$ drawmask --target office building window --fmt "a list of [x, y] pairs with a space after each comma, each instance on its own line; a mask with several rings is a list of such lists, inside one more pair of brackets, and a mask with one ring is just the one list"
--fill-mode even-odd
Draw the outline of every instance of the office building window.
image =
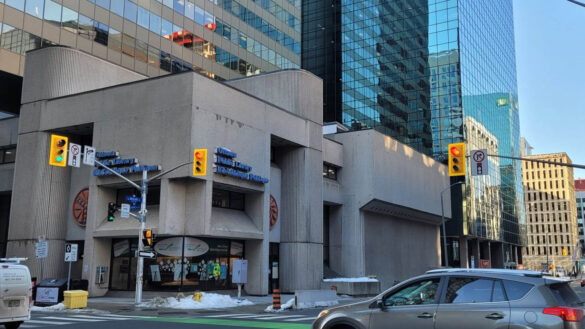
[[231, 209], [238, 210], [245, 210], [245, 194], [236, 192], [219, 189], [214, 189], [212, 197], [212, 206], [215, 207]]
[[333, 180], [337, 180], [337, 177], [338, 167], [325, 163], [323, 165], [323, 176], [324, 178], [328, 178]]
[[15, 161], [16, 152], [16, 148], [15, 146], [11, 146], [11, 147], [0, 149], [0, 164], [10, 163], [14, 163]]

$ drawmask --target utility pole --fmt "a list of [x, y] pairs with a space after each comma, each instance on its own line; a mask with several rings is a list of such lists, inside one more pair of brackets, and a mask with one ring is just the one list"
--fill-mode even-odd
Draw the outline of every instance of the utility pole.
[[462, 181], [454, 183], [447, 188], [441, 191], [440, 195], [441, 203], [441, 220], [443, 232], [443, 251], [444, 255], [445, 267], [448, 267], [448, 265], [447, 244], [446, 239], [446, 232], [444, 216], [443, 195], [444, 192], [449, 190], [454, 186], [459, 185], [465, 183]]

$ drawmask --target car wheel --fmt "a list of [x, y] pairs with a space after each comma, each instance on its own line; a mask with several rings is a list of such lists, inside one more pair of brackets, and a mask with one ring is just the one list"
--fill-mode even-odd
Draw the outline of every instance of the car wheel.
[[340, 324], [342, 325], [336, 325], [330, 328], [331, 329], [356, 329], [353, 326], [344, 324]]
[[19, 326], [23, 323], [21, 322], [11, 322], [9, 323], [5, 323], [4, 325], [6, 329], [15, 329], [19, 328]]

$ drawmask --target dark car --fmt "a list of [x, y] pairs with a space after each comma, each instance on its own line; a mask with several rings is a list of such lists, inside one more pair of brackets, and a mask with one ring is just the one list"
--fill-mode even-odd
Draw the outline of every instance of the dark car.
[[568, 329], [585, 328], [583, 303], [569, 285], [570, 281], [543, 276], [540, 272], [512, 270], [487, 269], [440, 269], [431, 271], [398, 284], [369, 301], [324, 310], [313, 324], [312, 329], [485, 329]]

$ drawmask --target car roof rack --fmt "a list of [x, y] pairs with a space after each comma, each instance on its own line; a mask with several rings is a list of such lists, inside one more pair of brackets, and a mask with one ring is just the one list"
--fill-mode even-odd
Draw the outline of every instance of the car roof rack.
[[9, 263], [14, 263], [19, 264], [22, 262], [26, 261], [29, 258], [22, 258], [15, 257], [11, 258], [0, 258], [0, 262]]
[[535, 277], [539, 278], [543, 277], [543, 273], [541, 272], [525, 270], [501, 269], [474, 268], [441, 268], [427, 271], [426, 274], [449, 273], [481, 273], [502, 274], [522, 276], [529, 277]]

